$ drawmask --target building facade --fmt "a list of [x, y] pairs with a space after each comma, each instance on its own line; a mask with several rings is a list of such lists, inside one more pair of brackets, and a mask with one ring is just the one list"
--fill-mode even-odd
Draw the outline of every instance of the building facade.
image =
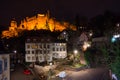
[[67, 49], [66, 49], [67, 47], [65, 42], [57, 42], [55, 41], [54, 43], [53, 39], [52, 41], [50, 37], [41, 37], [43, 38], [39, 37], [33, 37], [31, 38], [27, 38], [26, 42], [25, 43], [25, 50], [26, 52], [25, 57], [25, 61], [28, 62], [37, 62], [35, 61], [43, 62], [45, 61], [50, 62], [54, 59], [52, 58], [65, 58], [67, 55]]
[[0, 80], [10, 80], [10, 65], [9, 54], [0, 54]]

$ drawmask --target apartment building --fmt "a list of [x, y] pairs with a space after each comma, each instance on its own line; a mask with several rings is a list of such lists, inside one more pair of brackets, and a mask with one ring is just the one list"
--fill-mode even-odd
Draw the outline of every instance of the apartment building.
[[57, 41], [53, 39], [53, 38], [49, 36], [44, 36], [46, 37], [30, 37], [26, 39], [25, 46], [25, 50], [26, 52], [25, 57], [25, 61], [28, 62], [34, 62], [36, 61], [43, 62], [45, 61], [50, 62], [54, 59], [52, 58], [65, 58], [67, 55], [67, 46], [65, 42]]

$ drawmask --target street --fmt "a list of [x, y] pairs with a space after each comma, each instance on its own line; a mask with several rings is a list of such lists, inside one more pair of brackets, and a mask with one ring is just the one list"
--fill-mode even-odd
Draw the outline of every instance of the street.
[[[66, 74], [66, 78], [65, 76], [64, 80], [110, 80], [109, 69], [105, 68], [90, 68], [88, 69], [80, 69], [82, 70], [76, 69], [71, 69], [67, 70], [67, 69], [64, 70]], [[42, 70], [41, 66], [37, 66], [35, 67], [36, 71], [40, 72]], [[58, 79], [60, 78], [53, 76], [55, 77], [51, 79], [54, 80], [61, 80], [63, 79]]]
[[[110, 80], [109, 77], [109, 73], [108, 69], [104, 68], [90, 68], [90, 69], [76, 70], [65, 70], [66, 74], [66, 76], [64, 80]], [[34, 76], [32, 74], [28, 75], [24, 74], [23, 71], [24, 69], [22, 65], [17, 65], [15, 71], [13, 72], [11, 72], [11, 80], [33, 80]], [[39, 69], [37, 66], [36, 70], [37, 68], [37, 71], [41, 71], [41, 66]], [[54, 80], [56, 80], [56, 78], [51, 79]]]
[[65, 71], [69, 74], [66, 76], [66, 80], [110, 80], [109, 77], [110, 79], [109, 74], [109, 73], [108, 69], [102, 68], [98, 68], [94, 69], [87, 69], [79, 71]]
[[32, 74], [28, 75], [27, 75], [23, 73], [24, 69], [24, 67], [23, 66], [19, 64], [20, 65], [16, 65], [15, 71], [14, 71], [10, 73], [10, 78], [11, 76], [10, 80], [33, 80], [34, 76]]

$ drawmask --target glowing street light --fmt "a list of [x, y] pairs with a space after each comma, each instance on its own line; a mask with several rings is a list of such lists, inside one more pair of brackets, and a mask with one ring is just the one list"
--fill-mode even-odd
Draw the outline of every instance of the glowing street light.
[[84, 51], [88, 49], [87, 48], [91, 46], [92, 45], [88, 42], [84, 42], [83, 49]]
[[75, 56], [78, 52], [78, 50], [74, 50], [74, 51]]
[[14, 53], [17, 53], [16, 49], [15, 51], [14, 49]]

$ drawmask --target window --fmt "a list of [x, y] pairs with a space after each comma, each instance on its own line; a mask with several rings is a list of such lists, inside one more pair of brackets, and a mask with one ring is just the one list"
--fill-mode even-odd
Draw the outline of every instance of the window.
[[27, 39], [27, 42], [30, 42], [30, 39]]
[[28, 56], [27, 59], [30, 60], [30, 56]]
[[38, 45], [31, 45], [31, 48], [34, 49], [38, 48]]
[[47, 45], [47, 48], [50, 48], [50, 45]]
[[50, 53], [50, 50], [48, 50], [47, 53]]
[[4, 59], [4, 70], [7, 70], [7, 59]]
[[33, 39], [34, 42], [38, 41], [36, 40], [38, 39]]
[[44, 48], [46, 48], [46, 44], [44, 44]]
[[34, 54], [34, 51], [32, 51], [32, 54]]
[[7, 76], [6, 78], [3, 80], [7, 80]]
[[53, 53], [53, 55], [54, 57], [56, 53]]
[[40, 50], [39, 53], [42, 54], [42, 50]]
[[27, 54], [30, 54], [30, 51], [26, 51]]
[[60, 51], [62, 51], [62, 48], [60, 48]]
[[39, 59], [42, 60], [42, 56], [39, 56]]
[[32, 60], [35, 60], [35, 58], [36, 57], [32, 56]]
[[50, 60], [50, 56], [47, 56], [47, 60]]
[[63, 51], [65, 51], [66, 50], [64, 46]]
[[55, 48], [53, 46], [53, 51], [55, 51]]
[[56, 48], [56, 51], [59, 51], [59, 48]]
[[30, 47], [30, 45], [27, 45], [28, 50]]
[[2, 60], [0, 60], [0, 74], [2, 74]]
[[42, 49], [42, 45], [39, 45], [39, 48]]
[[44, 54], [46, 54], [46, 51], [44, 51]]

